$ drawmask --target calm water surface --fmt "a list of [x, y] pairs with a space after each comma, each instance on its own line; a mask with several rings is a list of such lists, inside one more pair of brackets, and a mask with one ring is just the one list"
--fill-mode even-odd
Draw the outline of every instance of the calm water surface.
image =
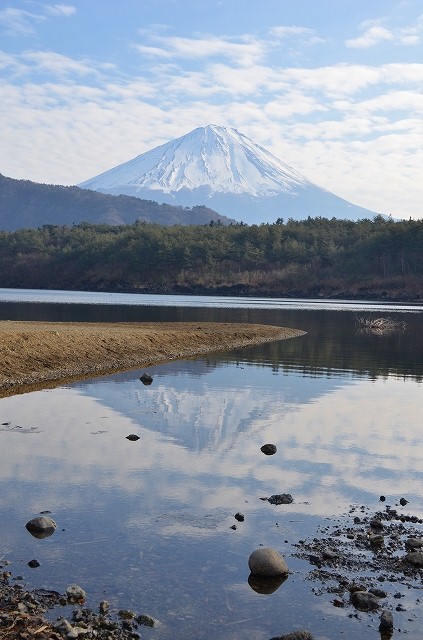
[[[1, 319], [224, 321], [257, 322], [296, 327], [309, 331], [305, 337], [149, 368], [155, 382], [147, 388], [139, 381], [142, 369], [0, 400], [0, 430], [0, 496], [2, 527], [0, 555], [12, 560], [12, 573], [22, 575], [28, 584], [64, 590], [69, 583], [78, 583], [88, 591], [88, 606], [107, 598], [115, 608], [130, 608], [161, 620], [161, 627], [142, 630], [143, 639], [241, 639], [264, 640], [303, 627], [311, 630], [318, 639], [378, 638], [379, 616], [334, 608], [331, 594], [316, 595], [308, 576], [313, 566], [295, 556], [299, 539], [313, 538], [322, 523], [347, 520], [350, 505], [367, 505], [372, 512], [380, 509], [379, 495], [384, 494], [392, 506], [404, 495], [409, 501], [403, 512], [423, 517], [423, 435], [421, 423], [423, 352], [422, 307], [353, 303], [201, 298], [161, 296], [117, 296], [60, 292], [0, 292]], [[292, 573], [274, 594], [258, 594], [248, 585], [248, 556], [260, 545], [276, 547], [286, 558]], [[402, 628], [412, 640], [420, 639], [423, 616], [421, 591], [396, 582], [385, 583], [388, 607], [393, 607], [396, 627]], [[358, 333], [355, 316], [372, 313], [406, 320], [406, 332], [382, 336]], [[59, 526], [54, 535], [41, 541], [30, 536], [24, 526], [31, 517], [48, 509]], [[295, 498], [292, 505], [273, 506], [259, 498], [286, 491]], [[259, 451], [263, 443], [276, 443], [278, 452], [267, 458]], [[395, 612], [394, 593], [401, 593], [404, 612]], [[30, 570], [26, 563], [36, 557], [41, 567]], [[233, 514], [243, 512], [246, 521], [237, 524]], [[131, 432], [141, 437], [136, 443], [125, 439]]]

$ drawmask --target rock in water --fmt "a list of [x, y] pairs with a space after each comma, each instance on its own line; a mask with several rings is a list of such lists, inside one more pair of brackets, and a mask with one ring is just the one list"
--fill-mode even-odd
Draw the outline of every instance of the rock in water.
[[394, 627], [393, 614], [389, 611], [384, 610], [381, 615], [380, 617], [380, 621], [379, 630], [381, 634], [392, 633]]
[[421, 548], [423, 545], [423, 539], [419, 538], [409, 538], [405, 541], [405, 545], [407, 549], [411, 549], [412, 550]]
[[423, 568], [423, 552], [419, 551], [415, 551], [417, 552], [411, 552], [406, 555], [404, 559], [409, 564], [417, 568]]
[[265, 444], [261, 447], [261, 451], [266, 455], [273, 455], [276, 453], [277, 449], [277, 447], [273, 444]]
[[285, 635], [270, 639], [273, 640], [314, 640], [314, 638], [310, 632], [303, 630], [299, 630]]
[[351, 594], [351, 600], [355, 608], [361, 611], [371, 611], [379, 608], [379, 599], [373, 594], [369, 592], [365, 591], [356, 591]]
[[151, 385], [153, 381], [153, 379], [151, 375], [147, 373], [143, 373], [141, 377], [140, 378], [141, 382], [145, 385]]
[[36, 538], [42, 538], [47, 537], [53, 534], [57, 526], [55, 522], [52, 518], [45, 516], [37, 516], [31, 520], [25, 525], [27, 530]]
[[268, 502], [275, 505], [287, 504], [291, 504], [293, 501], [292, 495], [290, 494], [277, 494], [273, 495], [268, 498]]
[[289, 574], [289, 569], [284, 559], [275, 549], [269, 548], [259, 548], [252, 553], [249, 558], [248, 563], [251, 573], [254, 575], [270, 577], [275, 577]]
[[84, 600], [86, 596], [86, 593], [84, 589], [77, 585], [69, 585], [66, 589], [66, 594], [69, 601], [74, 602], [82, 600]]

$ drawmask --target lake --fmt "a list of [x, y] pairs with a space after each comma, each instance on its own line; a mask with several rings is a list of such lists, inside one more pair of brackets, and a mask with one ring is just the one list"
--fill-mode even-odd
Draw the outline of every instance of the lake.
[[[423, 433], [421, 422], [423, 357], [422, 306], [364, 302], [287, 300], [0, 290], [0, 319], [66, 321], [205, 321], [250, 322], [293, 327], [307, 331], [303, 337], [148, 368], [154, 384], [145, 387], [139, 379], [143, 369], [0, 399], [0, 491], [2, 526], [0, 556], [11, 560], [11, 570], [31, 586], [63, 590], [72, 582], [86, 588], [88, 607], [106, 598], [114, 609], [129, 609], [152, 616], [162, 623], [156, 628], [141, 628], [143, 639], [266, 640], [304, 627], [318, 639], [378, 638], [379, 614], [354, 610], [345, 594], [331, 593], [331, 579], [314, 573], [316, 567], [301, 547], [320, 537], [347, 544], [345, 529], [354, 527], [353, 515], [370, 516], [390, 505], [405, 517], [423, 518]], [[422, 638], [422, 570], [414, 575], [383, 575], [384, 599], [380, 606], [393, 612], [395, 627], [412, 640]], [[271, 593], [259, 593], [249, 581], [248, 555], [261, 546], [276, 548], [285, 558], [291, 571], [287, 580]], [[405, 330], [381, 335], [359, 331], [357, 316], [384, 317], [406, 322]], [[26, 521], [43, 511], [49, 511], [59, 526], [52, 537], [35, 539], [25, 530]], [[369, 569], [380, 550], [365, 550], [369, 568], [354, 575], [337, 562], [325, 566], [329, 574], [341, 574], [349, 581], [381, 578]], [[274, 505], [261, 498], [290, 492], [293, 504]], [[276, 444], [277, 454], [267, 457], [259, 450], [264, 443]], [[41, 566], [31, 570], [26, 563], [35, 557]], [[240, 511], [245, 516], [242, 523], [233, 518]], [[421, 535], [422, 525], [413, 523], [413, 530]], [[126, 438], [130, 433], [140, 437], [135, 443]], [[344, 604], [334, 606], [336, 597]]]

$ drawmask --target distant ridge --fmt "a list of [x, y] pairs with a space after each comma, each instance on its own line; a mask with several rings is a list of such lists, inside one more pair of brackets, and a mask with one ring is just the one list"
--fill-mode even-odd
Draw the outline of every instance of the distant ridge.
[[297, 171], [235, 129], [216, 125], [197, 128], [185, 135], [155, 148], [78, 185], [84, 188], [112, 194], [124, 194], [184, 206], [207, 205], [225, 215], [250, 223], [274, 222], [278, 217], [300, 219], [310, 216], [335, 217], [355, 220], [374, 217], [377, 213], [353, 204], [314, 184]]
[[138, 220], [168, 225], [173, 224], [207, 224], [211, 221], [229, 224], [231, 220], [206, 207], [182, 208], [123, 195], [117, 196], [100, 193], [74, 186], [68, 187], [57, 185], [40, 184], [26, 180], [18, 180], [0, 175], [0, 230], [13, 231], [22, 228], [36, 228], [49, 224], [60, 226], [78, 224], [82, 222], [117, 225], [134, 223]]

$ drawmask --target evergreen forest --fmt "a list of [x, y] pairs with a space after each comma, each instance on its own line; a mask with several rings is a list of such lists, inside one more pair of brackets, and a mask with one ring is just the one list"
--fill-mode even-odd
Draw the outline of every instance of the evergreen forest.
[[337, 298], [421, 301], [423, 297], [423, 220], [395, 221], [379, 215], [372, 219], [354, 221], [316, 217], [299, 221], [278, 219], [275, 224], [247, 225], [240, 223], [227, 226], [211, 221], [208, 225], [166, 226], [138, 221], [129, 225], [115, 225], [82, 223], [71, 226], [44, 225], [40, 228], [0, 232], [0, 287], [81, 290], [142, 293], [175, 293], [289, 297]]

